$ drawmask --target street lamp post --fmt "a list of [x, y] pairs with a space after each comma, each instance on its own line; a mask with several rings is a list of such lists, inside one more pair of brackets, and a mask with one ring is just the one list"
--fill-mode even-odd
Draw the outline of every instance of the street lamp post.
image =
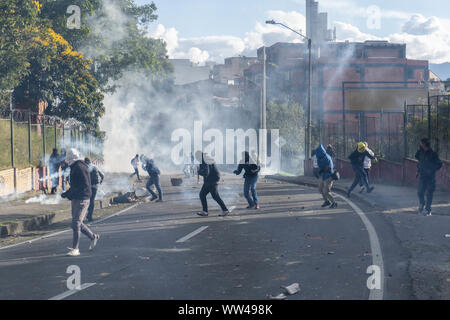
[[308, 84], [308, 101], [307, 124], [307, 128], [305, 138], [306, 142], [305, 151], [305, 159], [311, 156], [311, 139], [312, 135], [311, 131], [312, 109], [312, 55], [312, 39], [305, 36], [297, 31], [282, 23], [277, 22], [273, 20], [268, 20], [265, 24], [280, 25], [299, 35], [303, 38], [308, 41], [309, 61]]

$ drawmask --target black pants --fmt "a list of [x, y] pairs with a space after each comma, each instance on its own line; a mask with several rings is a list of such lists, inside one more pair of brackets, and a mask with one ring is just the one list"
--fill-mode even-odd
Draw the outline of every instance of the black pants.
[[93, 188], [92, 186], [91, 191], [91, 195], [90, 202], [88, 210], [87, 217], [88, 221], [92, 220], [93, 213], [95, 204], [95, 200], [97, 192], [97, 188]]
[[141, 180], [139, 175], [139, 171], [138, 168], [133, 169], [136, 171], [134, 173], [130, 175], [130, 178], [134, 176], [135, 175], [137, 175], [138, 180]]
[[203, 210], [204, 212], [208, 212], [208, 209], [206, 197], [207, 197], [208, 193], [211, 193], [212, 198], [218, 203], [222, 210], [223, 211], [228, 211], [227, 207], [226, 206], [220, 196], [218, 192], [218, 184], [204, 184], [200, 192], [199, 196], [202, 204]]
[[[426, 211], [431, 211], [431, 208], [433, 199], [433, 195], [436, 187], [436, 183], [435, 178], [434, 176], [431, 177], [421, 176], [419, 181], [418, 192], [419, 201], [421, 206], [425, 206]], [[426, 202], [425, 199], [425, 194], [426, 196]]]

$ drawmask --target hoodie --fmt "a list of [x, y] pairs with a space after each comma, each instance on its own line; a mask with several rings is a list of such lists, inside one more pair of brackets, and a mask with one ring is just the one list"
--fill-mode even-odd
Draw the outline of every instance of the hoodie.
[[202, 156], [202, 162], [199, 166], [198, 174], [204, 177], [204, 184], [211, 185], [217, 184], [220, 180], [220, 173], [215, 164], [212, 160], [207, 162], [211, 162], [208, 165], [205, 161], [203, 153]]
[[90, 199], [91, 195], [91, 183], [89, 169], [88, 165], [83, 161], [77, 159], [70, 167], [70, 189], [66, 192], [62, 194], [70, 200], [86, 200]]
[[323, 174], [322, 175], [322, 179], [325, 180], [329, 179], [334, 172], [334, 165], [330, 155], [327, 154], [325, 149], [322, 144], [316, 149], [316, 153], [317, 163], [320, 170], [319, 173]]

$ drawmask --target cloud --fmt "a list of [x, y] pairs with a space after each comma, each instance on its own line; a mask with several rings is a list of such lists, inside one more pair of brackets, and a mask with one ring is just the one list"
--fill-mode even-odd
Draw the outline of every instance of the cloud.
[[[244, 37], [229, 36], [225, 35], [221, 36], [212, 36], [185, 38], [179, 37], [178, 32], [175, 28], [168, 28], [161, 24], [157, 25], [156, 28], [148, 30], [148, 36], [162, 39], [166, 42], [168, 53], [170, 58], [182, 58], [189, 59], [193, 62], [201, 64], [209, 60], [222, 63], [224, 59], [231, 56], [244, 55], [256, 55], [256, 49], [264, 45], [270, 46], [278, 42], [302, 42], [301, 37], [290, 31], [279, 26], [268, 25], [257, 22], [252, 30], [248, 31]], [[286, 24], [295, 30], [301, 31], [306, 34], [306, 20], [303, 15], [294, 11], [288, 12], [273, 10], [268, 12], [268, 19], [272, 19]]]
[[[167, 45], [170, 58], [185, 58], [201, 64], [209, 60], [222, 64], [224, 58], [237, 55], [255, 56], [257, 49], [264, 45], [270, 46], [278, 42], [303, 42], [302, 38], [291, 31], [276, 25], [269, 25], [257, 22], [251, 30], [246, 32], [244, 37], [228, 36], [211, 36], [188, 38], [180, 38], [176, 29], [159, 25], [153, 30], [149, 30], [149, 36], [164, 39]], [[407, 43], [407, 58], [412, 59], [418, 59], [429, 60], [433, 63], [450, 62], [450, 20], [433, 17], [425, 17], [419, 14], [412, 14], [404, 21], [400, 32], [381, 37], [363, 32], [356, 26], [342, 21], [334, 21], [332, 26], [336, 26], [338, 41], [346, 41], [363, 42], [367, 40], [387, 40], [394, 43]], [[296, 30], [306, 33], [306, 20], [304, 15], [294, 11], [286, 12], [278, 10], [267, 11], [267, 19], [272, 19], [286, 24]], [[360, 8], [351, 1], [347, 0], [335, 0], [325, 2], [326, 7], [339, 8], [344, 4], [349, 5], [348, 10], [362, 14], [367, 12], [367, 8]], [[382, 15], [404, 19], [409, 13], [392, 11], [383, 11]]]

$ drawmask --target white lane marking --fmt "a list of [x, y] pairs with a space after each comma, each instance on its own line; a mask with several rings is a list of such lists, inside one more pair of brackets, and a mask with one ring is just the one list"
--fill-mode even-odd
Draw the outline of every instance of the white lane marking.
[[[0, 247], [0, 250], [8, 249], [11, 248], [26, 244], [30, 244], [39, 240], [40, 240], [52, 237], [71, 231], [73, 229], [66, 229], [61, 231], [53, 233], [40, 237], [30, 240], [11, 245]], [[95, 225], [101, 222], [111, 218], [117, 216], [138, 206], [140, 204], [136, 204], [132, 206], [122, 210], [116, 213], [98, 220], [92, 223], [88, 224], [88, 226]]]
[[383, 300], [383, 296], [385, 283], [384, 272], [384, 263], [380, 243], [375, 229], [370, 221], [362, 210], [355, 204], [350, 200], [340, 195], [337, 195], [349, 204], [359, 216], [363, 222], [369, 234], [369, 237], [372, 255], [372, 264], [378, 266], [381, 271], [381, 289], [374, 289], [370, 290], [369, 300]]
[[176, 243], [182, 243], [186, 241], [195, 236], [203, 231], [209, 227], [207, 226], [203, 226], [187, 235], [184, 237], [176, 241]]
[[65, 298], [70, 296], [90, 287], [94, 286], [97, 283], [86, 283], [82, 285], [81, 285], [79, 289], [75, 289], [69, 290], [59, 295], [53, 297], [47, 300], [60, 300], [65, 299]]

